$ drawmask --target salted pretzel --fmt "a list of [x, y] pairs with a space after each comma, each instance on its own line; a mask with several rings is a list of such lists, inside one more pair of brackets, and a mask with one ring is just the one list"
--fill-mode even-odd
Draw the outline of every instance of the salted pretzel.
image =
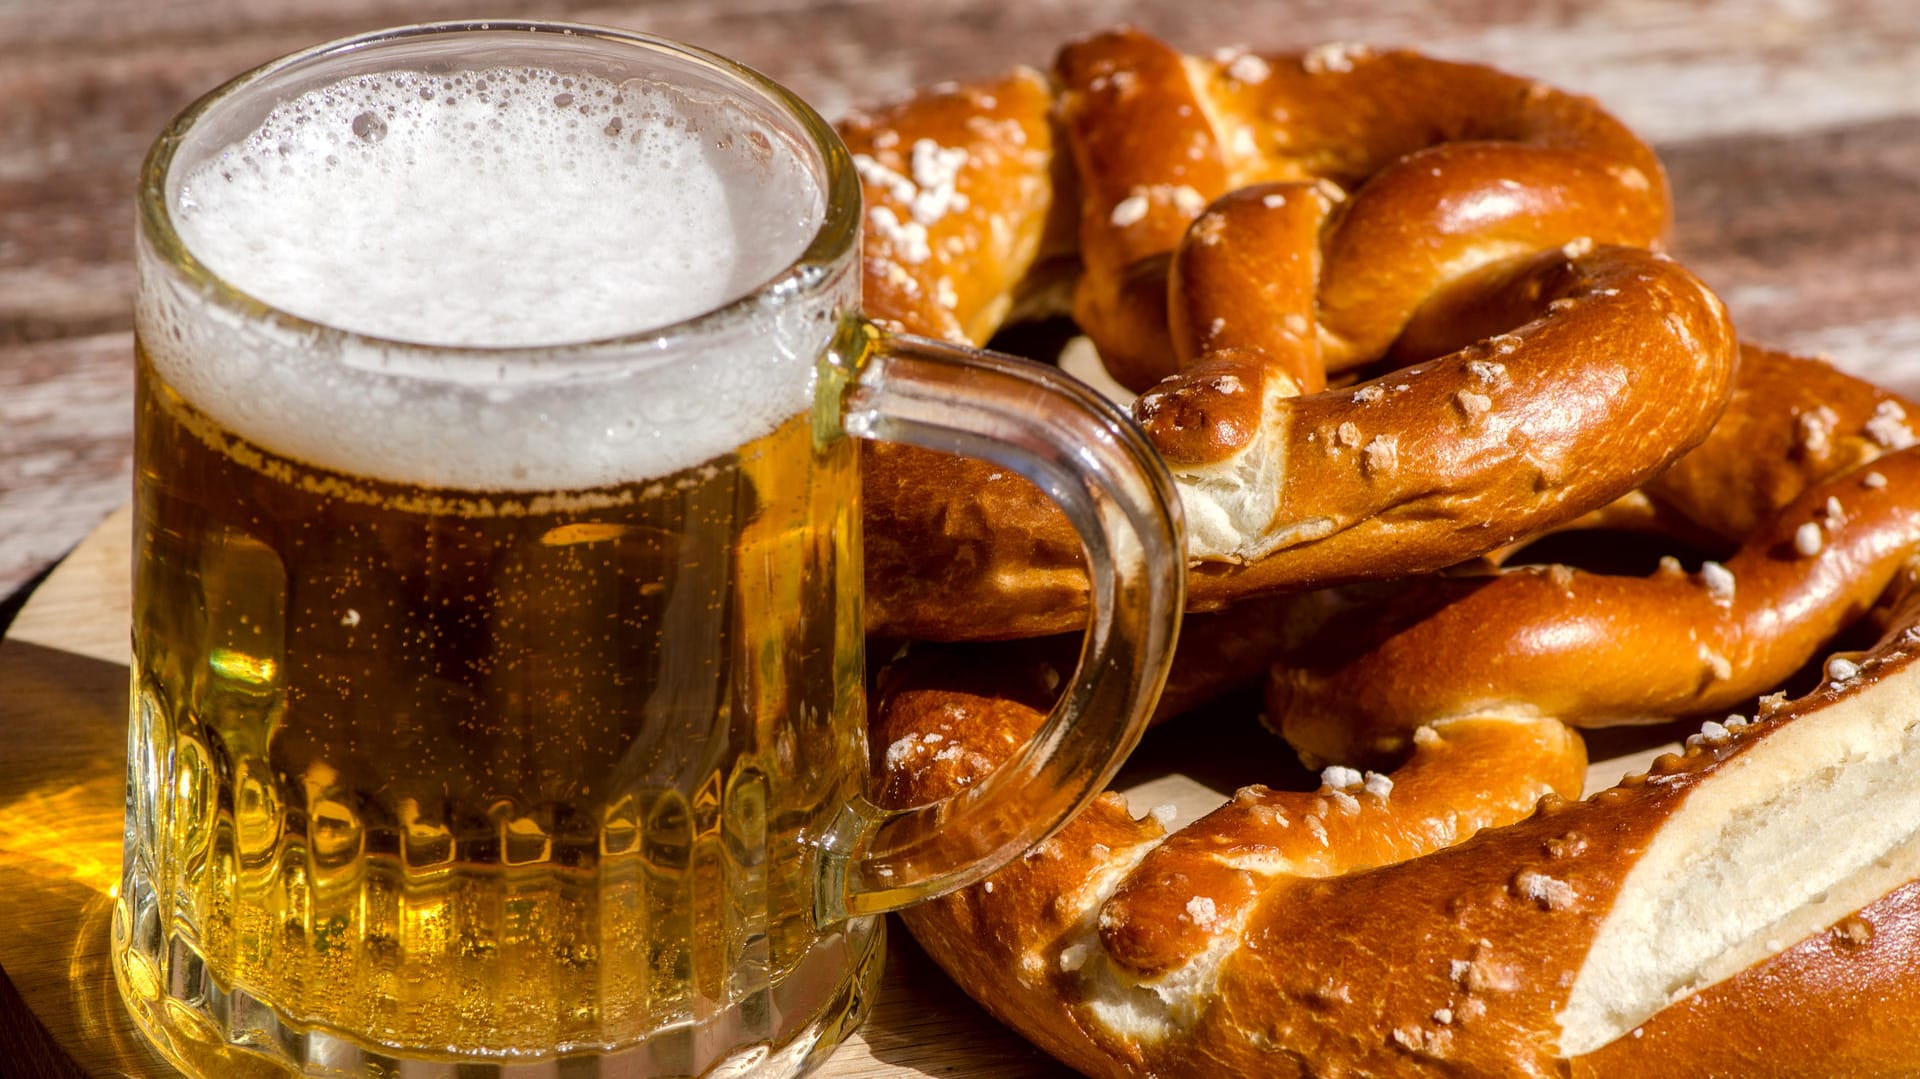
[[[905, 915], [919, 941], [977, 1001], [1063, 1061], [1091, 1075], [1906, 1075], [1920, 1056], [1920, 837], [1920, 608], [1906, 564], [1920, 537], [1920, 449], [1907, 449], [1906, 402], [1810, 362], [1748, 349], [1731, 410], [1692, 453], [1728, 393], [1732, 340], [1716, 301], [1645, 247], [1664, 229], [1665, 187], [1649, 154], [1589, 103], [1478, 70], [1356, 50], [1194, 60], [1126, 32], [1068, 49], [1056, 90], [1030, 74], [932, 96], [847, 127], [876, 213], [867, 306], [913, 330], [978, 341], [1072, 289], [1074, 310], [1178, 478], [1199, 539], [1195, 585], [1204, 607], [1240, 600], [1182, 643], [1182, 704], [1241, 677], [1270, 650], [1290, 654], [1272, 692], [1274, 719], [1312, 755], [1335, 761], [1312, 792], [1249, 787], [1185, 829], [1104, 794], [1025, 860]], [[883, 449], [867, 478], [881, 631], [927, 637], [1008, 636], [1069, 628], [1080, 589], [1074, 543], [1022, 481], [955, 459]], [[917, 805], [972, 784], [1040, 727], [1070, 647], [1060, 642], [911, 647], [876, 676], [873, 751], [881, 802]], [[1397, 585], [1400, 620], [1368, 637], [1344, 632], [1343, 601], [1322, 593], [1261, 599], [1263, 625], [1236, 639], [1251, 594], [1415, 573], [1575, 524], [1674, 529], [1739, 551], [1698, 571], [1624, 581], [1547, 568]], [[1714, 722], [1646, 773], [1579, 802], [1586, 749], [1569, 725], [1714, 707], [1773, 682], [1890, 587], [1890, 631], [1870, 653], [1835, 657], [1813, 694]], [[1629, 661], [1517, 652], [1458, 652], [1473, 633], [1431, 634], [1423, 616], [1477, 610], [1516, 647], [1578, 629], [1583, 599], [1626, 595], [1606, 629], [1644, 634]], [[1695, 356], [1675, 378], [1708, 386], [1697, 428], [1654, 409], [1630, 374], [1599, 363], [1555, 366], [1578, 335], [1609, 350]], [[1607, 451], [1651, 463], [1629, 484], [1570, 487], [1603, 397], [1667, 441]], [[1485, 248], [1440, 209], [1504, 197], [1518, 205]], [[1597, 197], [1613, 216], [1561, 234], [1583, 204], [1538, 196], [1526, 182]], [[1360, 90], [1388, 56], [1414, 89], [1371, 105]], [[1394, 127], [1454, 93], [1466, 93], [1473, 118]], [[1515, 186], [1459, 187], [1484, 152], [1498, 155]], [[1385, 355], [1400, 368], [1329, 392], [1322, 380]], [[1388, 192], [1414, 191], [1406, 232], [1353, 224], [1395, 220]], [[1512, 517], [1502, 488], [1514, 443], [1523, 447]], [[1230, 493], [1276, 490], [1271, 516]], [[1463, 607], [1482, 593], [1520, 597], [1496, 608]], [[1208, 654], [1238, 638], [1239, 652], [1212, 666]]]
[[[1920, 814], [1920, 636], [1911, 605], [1886, 641], [1802, 700], [1752, 717], [1707, 724], [1686, 750], [1609, 790], [1576, 802], [1582, 756], [1577, 737], [1551, 717], [1465, 715], [1421, 727], [1404, 762], [1386, 773], [1330, 768], [1314, 792], [1243, 788], [1222, 808], [1170, 834], [1160, 814], [1135, 819], [1120, 796], [1106, 793], [1037, 851], [983, 882], [905, 914], [918, 941], [983, 1007], [1086, 1075], [1445, 1076], [1907, 1076], [1920, 1055], [1920, 989], [1911, 977], [1920, 941], [1920, 852], [1911, 824]], [[887, 801], [913, 804], [969, 784], [1041, 723], [1045, 701], [1031, 671], [1004, 664], [973, 670], [965, 692], [925, 654], [886, 677], [875, 742]]]
[[[1058, 88], [1031, 71], [918, 97], [841, 125], [867, 194], [866, 309], [911, 332], [982, 342], [1009, 321], [1057, 309], [1062, 291], [1111, 372], [1138, 391], [1132, 410], [1175, 474], [1188, 522], [1192, 606], [1210, 610], [1252, 595], [1438, 569], [1579, 517], [1640, 485], [1705, 435], [1728, 395], [1735, 348], [1723, 307], [1691, 274], [1655, 251], [1669, 212], [1664, 178], [1650, 150], [1590, 101], [1488, 69], [1395, 52], [1329, 49], [1294, 57], [1187, 57], [1138, 32], [1116, 30], [1067, 47], [1058, 63]], [[1085, 585], [1077, 540], [1055, 509], [1027, 482], [993, 466], [904, 447], [874, 446], [865, 467], [869, 625], [879, 635], [940, 639], [1028, 636], [1074, 628], [1083, 614]], [[1506, 313], [1478, 339], [1332, 390], [1324, 381], [1379, 359], [1434, 304]]]
[[[1380, 652], [1362, 651], [1370, 675], [1399, 681], [1395, 740], [1356, 736], [1320, 748], [1368, 750], [1381, 772], [1331, 766], [1314, 792], [1243, 788], [1223, 807], [1175, 832], [1157, 814], [1135, 819], [1118, 795], [1104, 795], [1031, 857], [905, 917], [923, 946], [986, 1008], [1061, 1059], [1090, 1075], [1908, 1075], [1920, 1054], [1920, 993], [1911, 976], [1920, 946], [1920, 776], [1920, 597], [1886, 568], [1920, 553], [1920, 448], [1904, 430], [1904, 402], [1815, 361], [1749, 348], [1732, 407], [1712, 435], [1645, 496], [1720, 490], [1688, 508], [1707, 528], [1752, 528], [1730, 566], [1758, 592], [1770, 572], [1806, 578], [1778, 600], [1783, 616], [1730, 655], [1723, 679], [1757, 693], [1766, 671], [1791, 670], [1811, 652], [1801, 620], [1832, 625], [1894, 580], [1900, 594], [1886, 639], [1870, 653], [1830, 659], [1822, 687], [1797, 703], [1767, 697], [1757, 713], [1706, 722], [1683, 754], [1579, 803], [1585, 749], [1566, 722], [1608, 713], [1593, 706], [1659, 664], [1678, 597], [1665, 591], [1608, 624], [1635, 658], [1601, 657], [1610, 678], [1557, 670], [1573, 689], [1525, 673], [1535, 658], [1513, 642], [1567, 638], [1593, 615], [1595, 587], [1573, 585], [1554, 607], [1519, 607], [1527, 621], [1482, 629], [1517, 654], [1511, 675], [1466, 632], [1394, 668]], [[970, 645], [922, 647], [884, 670], [877, 685], [876, 761], [883, 801], [909, 805], [966, 785], [1039, 725], [1055, 682], [1041, 650], [983, 658]], [[1833, 565], [1796, 547], [1797, 520], [1823, 517], [1835, 490], [1851, 505], [1822, 548], [1859, 574], [1846, 601], [1817, 596]], [[1292, 641], [1338, 638], [1339, 609], [1293, 613]], [[1444, 697], [1457, 681], [1480, 685], [1489, 669], [1506, 692], [1472, 704]], [[1664, 570], [1645, 585], [1708, 592], [1716, 586]], [[1485, 588], [1571, 576], [1531, 568], [1509, 572]], [[1283, 666], [1288, 693], [1333, 691]], [[1342, 668], [1338, 687], [1364, 696], [1364, 679]], [[1427, 705], [1416, 672], [1445, 705]], [[1752, 622], [1731, 604], [1719, 618]], [[1697, 697], [1660, 702], [1678, 712]]]
[[1453, 715], [1524, 711], [1582, 726], [1603, 726], [1725, 711], [1780, 684], [1886, 591], [1920, 546], [1920, 457], [1894, 452], [1915, 444], [1908, 420], [1920, 407], [1813, 360], [1747, 347], [1734, 405], [1706, 442], [1640, 492], [1648, 501], [1689, 517], [1698, 530], [1738, 543], [1733, 555], [1687, 572], [1670, 557], [1651, 576], [1635, 578], [1581, 572], [1564, 565], [1523, 567], [1491, 576], [1432, 577], [1411, 583], [1387, 604], [1363, 610], [1318, 635], [1319, 657], [1275, 671], [1267, 713], [1297, 749], [1312, 759], [1358, 762], [1399, 753], [1420, 726]]

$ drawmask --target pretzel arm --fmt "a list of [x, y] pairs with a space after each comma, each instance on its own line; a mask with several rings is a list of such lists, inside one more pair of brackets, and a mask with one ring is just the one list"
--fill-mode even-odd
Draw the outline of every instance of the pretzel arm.
[[1814, 484], [1867, 463], [1888, 452], [1914, 444], [1912, 424], [1920, 405], [1864, 380], [1840, 372], [1825, 361], [1745, 344], [1741, 350], [1738, 378], [1726, 410], [1705, 441], [1643, 487], [1645, 494], [1665, 511], [1681, 514], [1712, 533], [1737, 543]]
[[[1557, 715], [1572, 723], [1595, 726], [1725, 710], [1780, 683], [1884, 593], [1920, 545], [1920, 447], [1885, 453], [1885, 446], [1905, 441], [1887, 430], [1886, 398], [1877, 392], [1835, 396], [1863, 427], [1829, 431], [1824, 446], [1860, 443], [1821, 461], [1875, 453], [1869, 463], [1811, 485], [1753, 530], [1732, 558], [1687, 575], [1673, 559], [1648, 578], [1588, 574], [1562, 566], [1517, 568], [1489, 578], [1447, 578], [1415, 583], [1395, 601], [1398, 611], [1357, 640], [1336, 630], [1324, 636], [1320, 648], [1333, 659], [1277, 667], [1269, 691], [1269, 714], [1296, 747], [1312, 759], [1349, 760], [1394, 753], [1419, 725], [1447, 715], [1486, 711]], [[1705, 489], [1707, 468], [1730, 471], [1719, 505], [1695, 503], [1695, 514], [1728, 523], [1807, 477], [1809, 467], [1784, 454], [1758, 465], [1730, 449], [1738, 438], [1799, 427], [1797, 398], [1743, 395], [1740, 410], [1670, 489]], [[1749, 388], [1764, 392], [1780, 373], [1813, 363], [1775, 355], [1758, 365]], [[1596, 671], [1629, 671], [1633, 678], [1597, 678]], [[1437, 669], [1423, 658], [1443, 653], [1448, 663]]]
[[[1148, 1062], [1097, 1031], [1107, 1020], [1125, 1022], [1134, 997], [1159, 1021], [1207, 995], [1221, 949], [1235, 944], [1266, 893], [1299, 877], [1336, 875], [1425, 854], [1483, 829], [1519, 821], [1544, 793], [1577, 794], [1585, 760], [1581, 743], [1557, 722], [1468, 719], [1430, 729], [1393, 776], [1330, 773], [1318, 792], [1292, 792], [1246, 787], [1225, 806], [1169, 837], [1159, 816], [1133, 817], [1118, 794], [1104, 794], [1042, 846], [985, 882], [903, 913], [915, 936], [966, 990], [1003, 1021], [1088, 1074], [1131, 1074]], [[969, 785], [1039, 728], [1046, 697], [1030, 668], [935, 645], [886, 668], [873, 731], [883, 802], [920, 803]], [[1102, 983], [1110, 998], [1081, 1008], [1065, 1004], [1086, 982]]]
[[[1850, 671], [1796, 704], [1705, 734], [1643, 775], [1579, 803], [1552, 795], [1528, 812], [1542, 790], [1578, 782], [1578, 745], [1555, 720], [1494, 717], [1441, 721], [1420, 733], [1407, 760], [1383, 777], [1330, 770], [1314, 793], [1244, 789], [1223, 808], [1168, 836], [1156, 816], [1134, 819], [1118, 796], [1104, 795], [1044, 846], [983, 882], [907, 913], [905, 920], [929, 953], [994, 1014], [1087, 1075], [1559, 1075], [1594, 1051], [1623, 1074], [1666, 1074], [1629, 1034], [1695, 992], [1707, 1014], [1730, 1007], [1721, 984], [1749, 969], [1805, 987], [1847, 977], [1887, 978], [1908, 949], [1881, 947], [1870, 965], [1845, 954], [1815, 964], [1824, 927], [1912, 917], [1902, 882], [1920, 872], [1920, 672], [1914, 652], [1920, 633], [1901, 630]], [[978, 669], [969, 695], [896, 677], [875, 702], [882, 761], [887, 800], [918, 803], [965, 784], [1039, 724], [1039, 709], [996, 695], [1003, 671]], [[1819, 1045], [1770, 1042], [1767, 1075], [1821, 1072]], [[1872, 1048], [1894, 1061], [1920, 1050], [1920, 1030]], [[1802, 938], [1816, 944], [1774, 958]]]
[[863, 289], [867, 313], [899, 328], [944, 339], [983, 343], [1016, 309], [1036, 265], [1072, 247], [1063, 236], [1071, 209], [1057, 176], [1050, 115], [1054, 98], [1044, 76], [1028, 69], [996, 79], [919, 94], [881, 109], [849, 115], [838, 126], [862, 182], [864, 201]]
[[1140, 32], [1117, 31], [1067, 45], [1058, 56], [1062, 124], [1081, 188], [1080, 248], [1085, 270], [1075, 289], [1075, 318], [1098, 346], [1108, 370], [1120, 382], [1138, 392], [1175, 369], [1167, 312], [1168, 274], [1171, 255], [1192, 220], [1229, 186], [1222, 145], [1178, 51]]
[[[1037, 72], [1021, 71], [999, 79], [928, 92], [843, 120], [839, 126], [861, 178], [867, 208], [863, 244], [863, 305], [870, 316], [893, 329], [982, 344], [1004, 320], [1030, 300], [1037, 267], [1074, 249], [1072, 186], [1053, 145], [1053, 90]], [[1023, 477], [985, 462], [885, 442], [862, 445], [869, 631], [881, 637], [1018, 637], [1076, 629], [1075, 619], [1057, 612], [1083, 609], [1086, 586], [1078, 537], [1052, 503]], [[983, 634], [981, 608], [1006, 612]]]
[[[1206, 609], [1258, 591], [1324, 586], [1377, 576], [1389, 548], [1396, 574], [1441, 568], [1566, 522], [1633, 489], [1707, 435], [1731, 386], [1734, 356], [1732, 332], [1720, 303], [1681, 268], [1636, 248], [1599, 248], [1571, 257], [1559, 252], [1518, 262], [1487, 287], [1534, 296], [1537, 316], [1478, 344], [1359, 385], [1298, 398], [1272, 394], [1256, 439], [1213, 460], [1181, 459], [1171, 452], [1179, 432], [1158, 421], [1168, 397], [1181, 401], [1175, 422], [1205, 430], [1212, 402], [1233, 396], [1202, 376], [1185, 373], [1139, 400], [1135, 413], [1173, 467], [1188, 516], [1191, 554], [1201, 559], [1188, 583], [1194, 606]], [[1649, 311], [1661, 314], [1650, 329], [1642, 321]]]
[[1227, 150], [1234, 187], [1275, 180], [1318, 181], [1348, 195], [1323, 241], [1317, 323], [1328, 371], [1346, 370], [1379, 357], [1433, 290], [1481, 265], [1578, 241], [1657, 248], [1665, 235], [1670, 209], [1663, 169], [1647, 146], [1591, 100], [1477, 65], [1447, 63], [1402, 50], [1329, 45], [1294, 57], [1242, 53], [1188, 62], [1192, 77]]

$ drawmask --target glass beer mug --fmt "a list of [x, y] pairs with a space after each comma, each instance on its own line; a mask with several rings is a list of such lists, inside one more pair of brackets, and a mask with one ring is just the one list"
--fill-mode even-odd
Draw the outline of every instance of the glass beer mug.
[[[116, 975], [133, 1016], [167, 1058], [197, 1074], [448, 1076], [793, 1074], [817, 1064], [860, 1018], [879, 968], [881, 912], [978, 879], [1040, 839], [1102, 786], [1138, 733], [1165, 670], [1183, 590], [1176, 501], [1154, 454], [1123, 420], [1071, 381], [1031, 365], [876, 331], [858, 315], [859, 188], [846, 150], [813, 111], [764, 78], [710, 54], [633, 34], [559, 25], [466, 24], [405, 28], [320, 47], [247, 73], [189, 108], [155, 144], [139, 188], [134, 648], [125, 872], [112, 929]], [[1067, 509], [1089, 552], [1092, 604], [1083, 662], [1045, 730], [1004, 768], [949, 802], [885, 812], [861, 796], [867, 768], [856, 437], [891, 439], [990, 458], [1033, 478]]]

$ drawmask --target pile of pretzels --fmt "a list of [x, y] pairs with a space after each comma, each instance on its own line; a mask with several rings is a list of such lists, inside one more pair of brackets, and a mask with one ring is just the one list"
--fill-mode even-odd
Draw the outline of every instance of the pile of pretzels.
[[[1321, 776], [1317, 790], [1246, 788], [1180, 830], [1105, 793], [1024, 860], [905, 916], [926, 951], [993, 1014], [1072, 1067], [1094, 1076], [1887, 1076], [1920, 1074], [1920, 531], [1920, 460], [1908, 401], [1812, 360], [1742, 344], [1713, 292], [1661, 250], [1671, 205], [1652, 150], [1589, 100], [1492, 69], [1361, 47], [1189, 57], [1140, 32], [1119, 29], [1067, 45], [1053, 70], [933, 90], [841, 123], [866, 194], [866, 310], [901, 331], [982, 344], [1011, 324], [1071, 315], [1174, 475], [1187, 522], [1190, 613], [1161, 712], [1172, 715], [1250, 683], [1264, 684], [1266, 719]], [[870, 630], [911, 646], [876, 650], [871, 738], [878, 800], [917, 805], [973, 784], [1041, 725], [1084, 611], [1086, 585], [1076, 536], [1037, 488], [994, 465], [882, 443], [864, 459]], [[1588, 750], [1579, 730], [1690, 717], [1698, 733], [1611, 790], [1582, 792]], [[1538, 551], [1620, 553], [1630, 532], [1677, 553], [1600, 573]]]

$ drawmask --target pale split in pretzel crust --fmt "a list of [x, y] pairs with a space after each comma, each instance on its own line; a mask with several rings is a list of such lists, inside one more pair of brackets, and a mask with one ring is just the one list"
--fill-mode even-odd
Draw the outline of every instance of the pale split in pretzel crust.
[[[1490, 70], [1395, 52], [1191, 59], [1138, 32], [1115, 31], [1067, 47], [1053, 87], [1033, 72], [929, 93], [842, 124], [869, 199], [865, 261], [868, 311], [910, 332], [981, 341], [1016, 313], [1048, 310], [1071, 282], [1073, 312], [1111, 371], [1141, 394], [1133, 411], [1174, 469], [1189, 522], [1192, 605], [1207, 610], [1250, 596], [1437, 569], [1575, 518], [1633, 489], [1703, 437], [1726, 402], [1735, 342], [1722, 305], [1693, 275], [1656, 252], [1668, 212], [1664, 178], [1650, 150], [1590, 101]], [[991, 466], [908, 448], [877, 446], [865, 464], [869, 624], [880, 635], [935, 639], [1018, 637], [1074, 629], [1083, 617], [1085, 584], [1077, 541], [1059, 513], [1026, 480]], [[1378, 360], [1430, 303], [1463, 303], [1463, 294], [1511, 316], [1478, 339], [1358, 384], [1322, 391], [1325, 376]]]

